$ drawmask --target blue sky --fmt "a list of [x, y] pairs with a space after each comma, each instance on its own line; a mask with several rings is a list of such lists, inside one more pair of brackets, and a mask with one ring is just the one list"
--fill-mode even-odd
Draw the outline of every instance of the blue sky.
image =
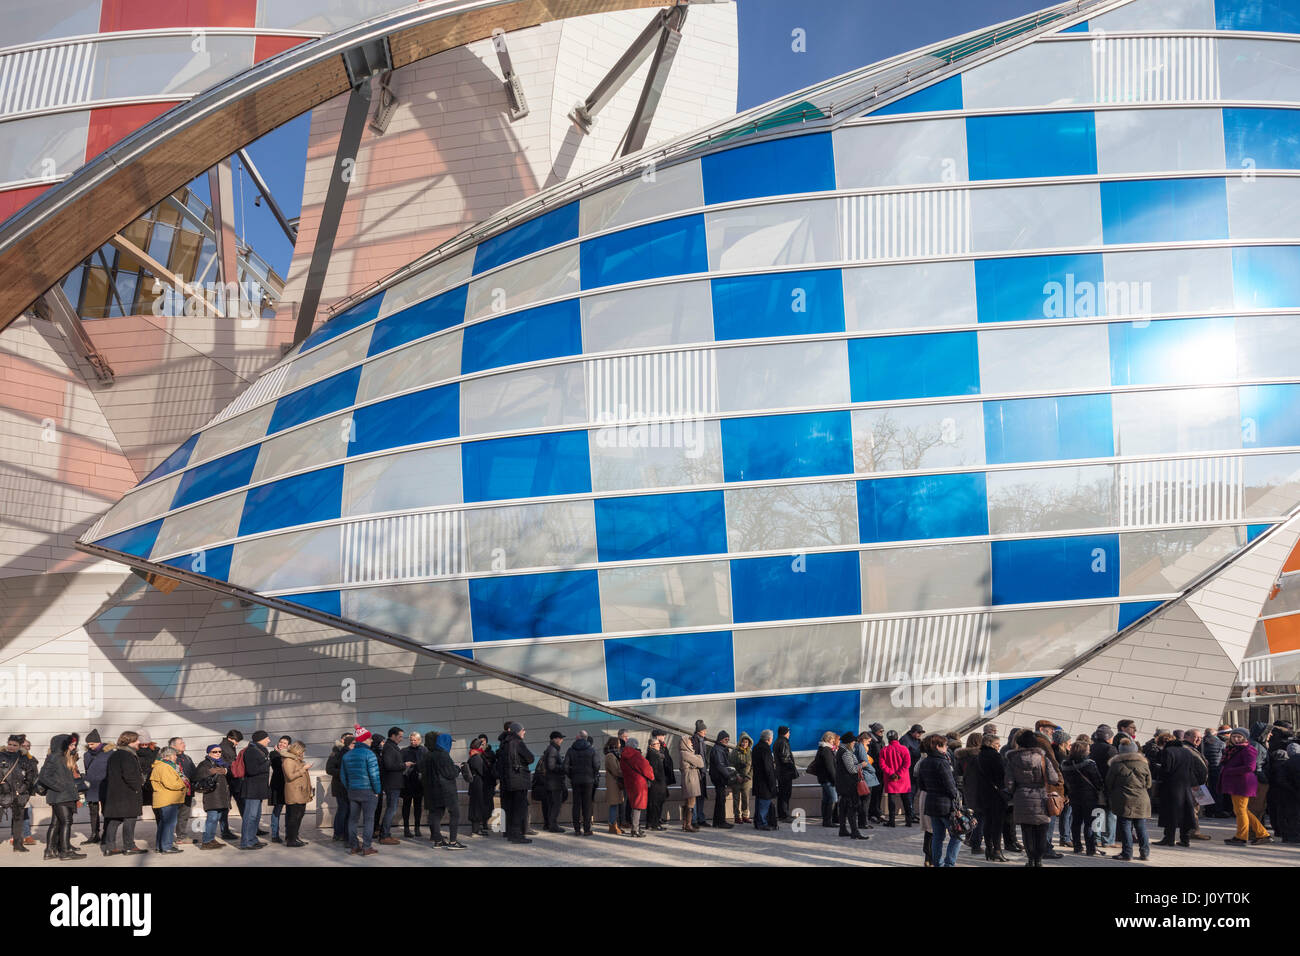
[[[737, 110], [744, 110], [828, 78], [914, 48], [1032, 12], [1047, 5], [1049, 0], [790, 0], [737, 0], [740, 54]], [[310, 116], [306, 113], [250, 145], [249, 152], [288, 217], [299, 216]], [[254, 207], [255, 191], [249, 178], [244, 175], [242, 203], [236, 159], [236, 228], [281, 275], [286, 274], [293, 251], [265, 204]], [[803, 30], [805, 52], [793, 50], [794, 30]], [[206, 175], [194, 184], [201, 195], [207, 196]]]

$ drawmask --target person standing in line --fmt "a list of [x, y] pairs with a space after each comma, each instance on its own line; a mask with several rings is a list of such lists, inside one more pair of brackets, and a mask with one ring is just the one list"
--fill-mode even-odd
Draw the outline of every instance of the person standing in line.
[[858, 794], [857, 789], [859, 780], [857, 759], [852, 750], [856, 737], [850, 730], [839, 736], [839, 746], [834, 755], [835, 765], [834, 785], [837, 792], [839, 811], [839, 836], [859, 840], [867, 840], [871, 838], [859, 831], [857, 808]]
[[741, 732], [737, 745], [730, 753], [730, 763], [736, 774], [731, 787], [733, 825], [739, 825], [750, 822], [750, 807], [752, 784], [752, 739], [747, 733]]
[[[241, 732], [237, 729], [230, 729], [221, 744], [222, 750], [222, 757], [226, 762], [227, 766], [233, 768], [237, 757], [238, 745], [244, 738]], [[235, 776], [232, 771], [229, 777], [230, 793], [233, 805], [242, 811], [242, 778]], [[220, 838], [230, 841], [237, 839], [229, 824], [229, 812], [222, 814]]]
[[349, 832], [349, 853], [368, 857], [377, 853], [372, 844], [374, 834], [372, 826], [376, 802], [383, 789], [378, 760], [370, 744], [373, 736], [369, 730], [355, 724], [351, 745], [340, 761], [341, 779], [350, 803], [348, 818]]
[[965, 840], [966, 845], [970, 847], [972, 855], [978, 854], [984, 842], [984, 815], [981, 809], [982, 790], [979, 773], [978, 760], [983, 734], [978, 732], [972, 732], [968, 737], [965, 746], [958, 749], [952, 754], [954, 771], [961, 797], [962, 805], [971, 810], [974, 817], [973, 827]]
[[548, 744], [543, 753], [541, 762], [544, 778], [543, 804], [544, 830], [554, 833], [564, 832], [559, 822], [559, 816], [566, 798], [567, 792], [564, 759], [561, 749], [565, 736], [559, 731], [554, 731], [550, 734]]
[[[118, 737], [115, 750], [110, 755], [105, 779], [103, 812], [105, 820], [105, 837], [100, 849], [104, 856], [123, 854], [133, 855], [148, 852], [136, 846], [134, 838], [135, 827], [143, 806], [143, 778], [137, 753], [140, 735], [133, 731], [125, 731]], [[123, 835], [123, 844], [121, 848], [116, 847], [116, 838], [120, 827]]]
[[708, 796], [708, 767], [707, 726], [704, 720], [698, 718], [695, 723], [695, 732], [692, 738], [692, 744], [695, 752], [705, 763], [697, 772], [699, 780], [699, 794], [694, 806], [693, 826], [697, 829], [711, 826], [703, 807]]
[[1014, 821], [1021, 826], [1027, 857], [1026, 866], [1039, 867], [1049, 851], [1048, 840], [1052, 816], [1049, 812], [1049, 788], [1062, 786], [1063, 782], [1055, 763], [1039, 745], [1040, 737], [1031, 730], [1024, 730], [1017, 739], [1017, 749], [1007, 754], [1006, 758], [1012, 796]]
[[912, 784], [910, 777], [911, 757], [906, 747], [899, 742], [897, 731], [890, 730], [887, 734], [887, 743], [881, 752], [881, 768], [883, 776], [883, 793], [889, 798], [889, 815], [885, 827], [896, 827], [895, 818], [900, 805], [904, 813], [905, 825], [909, 827], [913, 826], [913, 807], [911, 798]]
[[[1203, 736], [1199, 729], [1191, 728], [1184, 731], [1183, 742], [1186, 751], [1202, 768], [1194, 774], [1201, 778], [1207, 789], [1209, 788], [1210, 775], [1208, 762], [1202, 750]], [[1211, 838], [1200, 830], [1200, 820], [1203, 814], [1203, 808], [1196, 798], [1199, 785], [1191, 790], [1190, 799], [1192, 814], [1192, 828], [1189, 834], [1190, 840], [1209, 841]]]
[[781, 724], [778, 729], [771, 749], [778, 783], [777, 793], [776, 820], [780, 822], [792, 822], [791, 802], [794, 781], [798, 778], [799, 773], [790, 742], [790, 727]]
[[[1115, 733], [1109, 725], [1101, 724], [1093, 733], [1089, 755], [1096, 765], [1099, 773], [1104, 781], [1107, 773], [1109, 761], [1118, 753], [1114, 740]], [[1107, 806], [1104, 832], [1097, 837], [1098, 846], [1105, 847], [1115, 843], [1118, 823], [1116, 814]]]
[[151, 772], [153, 762], [157, 759], [158, 747], [147, 732], [142, 732], [140, 738], [140, 745], [136, 755], [140, 765], [143, 788], [144, 805], [149, 806], [155, 819], [156, 825], [160, 823], [161, 812], [152, 808]]
[[505, 738], [502, 742], [494, 769], [501, 784], [502, 804], [505, 809], [507, 837], [512, 844], [526, 845], [533, 842], [527, 835], [529, 828], [529, 791], [531, 787], [531, 776], [530, 768], [536, 759], [524, 742], [525, 730], [518, 722], [511, 722]]
[[379, 759], [381, 775], [383, 810], [380, 826], [380, 837], [378, 842], [382, 845], [397, 845], [401, 842], [392, 835], [392, 828], [397, 812], [408, 766], [403, 754], [404, 729], [398, 727], [391, 727], [380, 748]]
[[47, 829], [45, 859], [71, 860], [85, 859], [86, 855], [75, 851], [71, 844], [73, 818], [88, 785], [80, 775], [77, 752], [79, 737], [76, 733], [55, 735], [52, 739], [49, 752], [37, 778], [37, 786], [44, 788], [44, 795], [51, 809], [51, 816]]
[[[1160, 740], [1161, 748], [1158, 752], [1153, 770], [1158, 779], [1159, 823], [1164, 829], [1163, 837], [1156, 845], [1190, 847], [1190, 834], [1194, 826], [1192, 790], [1207, 780], [1207, 771], [1204, 763], [1194, 756], [1184, 742], [1171, 734], [1162, 734]], [[1178, 838], [1175, 844], [1175, 830]]]
[[191, 783], [182, 773], [177, 763], [178, 754], [173, 747], [163, 747], [151, 767], [152, 806], [155, 811], [160, 811], [160, 820], [155, 837], [155, 847], [158, 853], [176, 853], [183, 852], [181, 848], [175, 846], [175, 836], [180, 807], [191, 791]]
[[910, 758], [909, 769], [909, 778], [911, 786], [910, 795], [912, 802], [913, 810], [909, 812], [908, 825], [920, 822], [920, 811], [916, 807], [917, 795], [919, 791], [919, 781], [916, 771], [917, 765], [924, 755], [920, 744], [925, 735], [923, 727], [919, 724], [914, 724], [900, 741], [907, 750]]
[[[1073, 801], [1068, 794], [1068, 786], [1063, 782], [1062, 789], [1066, 797], [1064, 808], [1056, 819], [1058, 844], [1063, 847], [1071, 845], [1071, 822], [1073, 811]], [[1050, 750], [1059, 771], [1063, 761], [1070, 756], [1070, 737], [1068, 732], [1058, 727], [1049, 731], [1045, 735], [1050, 739]]]
[[608, 809], [609, 834], [619, 835], [623, 833], [619, 824], [620, 808], [623, 804], [622, 770], [619, 759], [620, 743], [616, 737], [607, 739], [603, 753], [604, 766], [606, 773], [605, 781]]
[[972, 782], [978, 791], [975, 799], [982, 825], [986, 862], [1009, 862], [1003, 852], [1007, 795], [1004, 759], [1000, 752], [1001, 741], [995, 733], [984, 733], [982, 737], [978, 754], [974, 763], [968, 767], [968, 774], [973, 774]]
[[97, 728], [86, 734], [86, 748], [83, 757], [83, 775], [87, 783], [86, 804], [89, 815], [91, 833], [85, 844], [98, 844], [102, 840], [100, 808], [102, 800], [102, 788], [107, 769], [107, 757], [113, 748], [105, 748]]
[[1230, 845], [1242, 845], [1272, 842], [1271, 835], [1255, 814], [1249, 807], [1251, 799], [1257, 796], [1259, 783], [1256, 771], [1257, 752], [1245, 728], [1231, 729], [1221, 765], [1220, 784], [1222, 792], [1230, 798], [1236, 819], [1236, 834], [1224, 841]]
[[884, 796], [883, 775], [880, 769], [880, 757], [886, 743], [884, 735], [885, 727], [878, 722], [873, 722], [869, 727], [864, 742], [873, 767], [876, 771], [877, 783], [871, 787], [867, 811], [867, 820], [874, 825], [884, 823], [882, 801]]
[[[458, 840], [459, 819], [459, 800], [456, 780], [462, 774], [450, 755], [452, 740], [450, 733], [439, 733], [435, 735], [433, 747], [426, 752], [421, 770], [429, 816], [430, 839], [438, 849], [460, 850], [468, 848]], [[448, 815], [449, 839], [442, 839], [441, 822], [444, 813]]]
[[221, 849], [227, 845], [216, 840], [223, 813], [228, 812], [230, 803], [229, 768], [223, 757], [220, 744], [213, 744], [207, 749], [205, 758], [197, 765], [194, 778], [196, 791], [202, 795], [202, 806], [205, 812], [205, 823], [200, 848], [204, 850]]
[[186, 752], [186, 743], [183, 737], [173, 737], [168, 742], [168, 746], [177, 751], [176, 764], [181, 773], [190, 784], [190, 789], [183, 804], [179, 808], [176, 831], [182, 842], [188, 834], [192, 843], [197, 846], [201, 842], [197, 836], [198, 830], [192, 818], [192, 811], [194, 796], [193, 784], [196, 778], [196, 765]]
[[292, 742], [292, 737], [283, 734], [277, 741], [274, 749], [269, 752], [270, 769], [271, 768], [268, 799], [271, 805], [271, 843], [283, 844], [284, 840], [280, 835], [280, 824], [285, 805], [284, 780], [281, 764], [283, 757]]
[[346, 788], [342, 782], [341, 767], [342, 758], [351, 747], [354, 739], [352, 734], [346, 732], [337, 739], [326, 762], [325, 771], [330, 777], [330, 794], [335, 800], [335, 808], [333, 820], [333, 841], [348, 843], [350, 804]]
[[311, 764], [305, 760], [305, 746], [300, 740], [291, 743], [282, 755], [281, 766], [283, 777], [283, 798], [285, 802], [285, 846], [297, 848], [308, 845], [300, 837], [301, 826], [313, 790], [310, 772]]
[[820, 740], [817, 753], [809, 769], [817, 780], [821, 790], [821, 827], [830, 828], [836, 826], [836, 753], [839, 743], [837, 735], [831, 731], [825, 731]]
[[666, 755], [663, 740], [658, 730], [652, 731], [647, 747], [646, 758], [652, 770], [653, 778], [648, 785], [646, 820], [645, 829], [655, 831], [666, 831], [667, 827], [663, 824], [663, 808], [668, 796], [667, 771], [664, 759]]
[[1067, 793], [1074, 812], [1071, 821], [1071, 832], [1073, 852], [1077, 854], [1084, 853], [1086, 843], [1087, 856], [1106, 855], [1105, 851], [1097, 848], [1097, 840], [1093, 825], [1094, 810], [1104, 805], [1104, 779], [1090, 753], [1090, 743], [1085, 736], [1072, 744], [1069, 755], [1061, 765]]
[[[704, 767], [704, 760], [695, 750], [696, 737], [684, 737], [680, 741], [679, 758], [682, 770], [682, 792], [684, 803], [682, 822], [682, 829], [687, 832], [699, 832], [697, 805], [697, 801], [702, 799], [702, 786], [700, 774]], [[698, 728], [702, 721], [697, 721]]]
[[753, 822], [757, 830], [777, 830], [779, 818], [776, 803], [779, 799], [780, 787], [779, 770], [775, 761], [773, 736], [770, 730], [760, 732], [759, 743], [754, 747], [751, 765], [754, 807]]
[[[930, 819], [932, 839], [930, 857], [935, 867], [956, 867], [961, 845], [960, 835], [952, 832], [950, 828], [951, 818], [961, 799], [948, 751], [949, 741], [939, 734], [931, 734], [923, 740], [923, 750], [927, 756], [919, 766], [920, 788], [925, 794], [925, 810]], [[945, 838], [948, 845], [945, 851]]]
[[22, 752], [23, 734], [10, 734], [4, 751], [0, 753], [0, 811], [8, 810], [10, 816], [11, 840], [14, 852], [29, 852], [26, 847], [23, 829], [27, 804], [34, 793], [39, 770]]
[[868, 733], [858, 733], [852, 748], [859, 765], [859, 778], [865, 786], [866, 794], [860, 793], [856, 802], [857, 808], [859, 830], [874, 829], [874, 825], [868, 820], [869, 796], [871, 788], [879, 784], [875, 761], [870, 755], [867, 742]]
[[653, 782], [653, 771], [649, 763], [639, 749], [639, 740], [630, 737], [618, 755], [623, 775], [623, 785], [630, 811], [630, 830], [628, 835], [638, 838], [645, 838], [645, 833], [641, 826], [641, 819], [647, 805], [649, 785]]
[[244, 773], [241, 789], [243, 801], [241, 812], [241, 833], [239, 849], [244, 850], [262, 849], [266, 844], [258, 839], [263, 802], [270, 796], [270, 758], [267, 744], [271, 738], [265, 730], [258, 730], [253, 733], [251, 741], [242, 753]]
[[491, 816], [493, 811], [493, 794], [495, 783], [491, 775], [489, 739], [485, 734], [481, 734], [471, 742], [467, 764], [470, 770], [468, 812], [471, 828], [471, 836], [488, 836]]
[[410, 839], [412, 835], [410, 819], [412, 806], [414, 806], [414, 838], [419, 840], [424, 794], [424, 789], [421, 776], [421, 768], [428, 750], [423, 744], [423, 736], [417, 732], [412, 732], [407, 745], [401, 752], [405, 767], [401, 800], [401, 808], [404, 838]]
[[730, 792], [734, 771], [730, 763], [729, 733], [724, 730], [719, 732], [709, 753], [708, 762], [709, 774], [715, 789], [715, 796], [712, 826], [718, 829], [729, 829], [734, 826], [726, 820], [727, 799]]
[[600, 759], [587, 731], [580, 730], [565, 756], [563, 762], [562, 775], [568, 778], [573, 788], [572, 820], [574, 836], [592, 836], [594, 791], [600, 768]]
[[1139, 751], [1137, 745], [1130, 737], [1120, 737], [1116, 755], [1110, 759], [1104, 781], [1104, 788], [1107, 804], [1117, 816], [1121, 851], [1114, 859], [1121, 861], [1133, 860], [1133, 847], [1136, 839], [1141, 861], [1149, 860], [1151, 846], [1146, 825], [1152, 810], [1150, 795], [1152, 780], [1148, 761]]

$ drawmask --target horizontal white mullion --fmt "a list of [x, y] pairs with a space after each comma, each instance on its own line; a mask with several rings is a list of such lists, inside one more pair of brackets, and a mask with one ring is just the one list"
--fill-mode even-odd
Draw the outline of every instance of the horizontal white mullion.
[[211, 26], [195, 26], [191, 27], [165, 27], [131, 30], [103, 32], [56, 38], [0, 47], [0, 56], [42, 49], [83, 44], [110, 44], [117, 41], [144, 38], [179, 37], [192, 38], [197, 32], [209, 36], [276, 36], [315, 39], [328, 35], [318, 30], [251, 27]]
[[[912, 114], [878, 116], [871, 114], [846, 120], [836, 128], [842, 128], [937, 119], [951, 119], [975, 116], [1020, 115], [1027, 113], [1094, 112], [1119, 110], [1166, 109], [1180, 110], [1189, 109], [1255, 108], [1280, 109], [1300, 109], [1300, 105], [1293, 101], [1240, 99], [1236, 100], [1219, 97], [1212, 99], [1173, 101], [1138, 101], [1107, 103], [1088, 102], [1068, 104], [992, 107], [920, 112]], [[1121, 178], [1148, 178], [1147, 174], [1131, 174], [1122, 174]], [[1300, 40], [1300, 35], [1291, 35], [1291, 41]], [[1160, 174], [1152, 173], [1149, 178], [1157, 178]]]
[[154, 95], [137, 96], [95, 100], [86, 100], [60, 105], [0, 114], [0, 124], [7, 122], [44, 116], [77, 112], [87, 112], [94, 109], [112, 106], [152, 104], [175, 104], [187, 102], [203, 90], [197, 90], [190, 93], [181, 93], [171, 92]]

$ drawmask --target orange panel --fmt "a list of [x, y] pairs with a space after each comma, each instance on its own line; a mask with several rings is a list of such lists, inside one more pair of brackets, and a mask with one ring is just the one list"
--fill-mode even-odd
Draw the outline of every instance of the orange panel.
[[1283, 573], [1300, 570], [1300, 543], [1292, 551], [1283, 567]]
[[1279, 653], [1300, 650], [1300, 614], [1264, 620], [1265, 630], [1270, 653]]
[[102, 0], [100, 32], [153, 29], [171, 27], [252, 27], [256, 25], [257, 0]]
[[98, 108], [92, 110], [89, 122], [85, 157], [87, 162], [171, 108], [174, 103], [149, 103]]
[[254, 55], [254, 63], [259, 63], [280, 53], [310, 40], [312, 38], [285, 36], [257, 36], [255, 40]]

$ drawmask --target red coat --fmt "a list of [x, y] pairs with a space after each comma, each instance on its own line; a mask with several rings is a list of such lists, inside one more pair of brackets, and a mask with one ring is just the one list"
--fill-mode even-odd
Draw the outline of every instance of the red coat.
[[[910, 770], [911, 757], [908, 749], [897, 741], [893, 741], [880, 751], [880, 766], [883, 773], [883, 792], [888, 793], [907, 793], [911, 791]], [[899, 774], [898, 778], [893, 780], [889, 779], [891, 774]]]
[[654, 777], [654, 772], [648, 761], [639, 750], [630, 746], [624, 746], [619, 757], [623, 776], [622, 780], [625, 796], [633, 810], [645, 810], [647, 806], [648, 784]]

